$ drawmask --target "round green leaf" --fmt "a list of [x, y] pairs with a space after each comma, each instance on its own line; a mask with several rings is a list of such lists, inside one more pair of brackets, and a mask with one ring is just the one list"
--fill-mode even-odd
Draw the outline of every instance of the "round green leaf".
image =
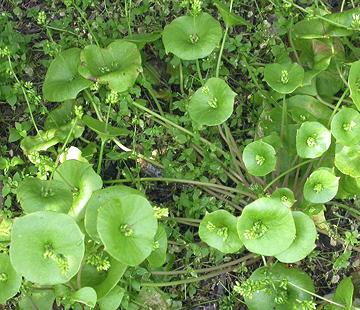
[[52, 61], [46, 74], [43, 86], [43, 93], [46, 100], [53, 102], [59, 102], [76, 98], [79, 92], [89, 87], [93, 83], [78, 75], [78, 67], [80, 63], [80, 54], [81, 50], [78, 48], [72, 48], [62, 52]]
[[268, 85], [274, 90], [282, 94], [288, 94], [293, 92], [297, 88], [302, 85], [304, 78], [304, 69], [299, 65], [295, 63], [289, 63], [285, 64], [269, 64], [265, 66], [264, 73], [264, 78]]
[[240, 239], [248, 250], [254, 253], [270, 256], [276, 255], [282, 252], [288, 248], [294, 240], [296, 231], [293, 217], [289, 208], [285, 207], [281, 202], [276, 199], [268, 198], [260, 198], [245, 207], [241, 215], [238, 220], [237, 229]]
[[335, 159], [334, 163], [335, 163], [336, 168], [340, 170], [344, 174], [356, 178], [360, 177], [360, 145], [344, 146], [340, 144], [336, 144]]
[[[260, 289], [254, 292], [251, 297], [245, 296], [244, 300], [249, 310], [285, 310], [296, 309], [296, 307], [299, 303], [299, 301], [312, 300], [312, 296], [304, 291], [305, 290], [314, 293], [314, 285], [312, 280], [306, 273], [299, 269], [293, 268], [288, 268], [284, 265], [279, 263], [268, 267], [262, 267], [255, 270], [248, 280], [259, 285]], [[281, 292], [286, 297], [282, 300], [278, 299], [278, 302], [274, 302]], [[284, 286], [280, 286], [280, 284], [286, 282], [290, 282], [301, 288], [298, 288], [288, 284]]]
[[72, 302], [78, 302], [87, 306], [91, 308], [94, 308], [96, 304], [97, 300], [97, 295], [95, 290], [91, 287], [82, 287], [82, 288], [76, 291], [71, 294], [70, 298]]
[[168, 244], [167, 239], [167, 235], [165, 229], [163, 225], [159, 224], [158, 227], [154, 240], [153, 250], [151, 254], [147, 259], [151, 266], [154, 267], [158, 267], [162, 266], [165, 262], [166, 261], [167, 247]]
[[141, 56], [136, 44], [120, 40], [116, 40], [109, 44], [107, 48], [100, 48], [99, 46], [93, 45], [86, 46], [81, 53], [81, 64], [79, 67], [79, 73], [87, 79], [99, 82], [101, 84], [108, 84], [110, 89], [119, 92], [124, 92], [133, 86], [141, 69]]
[[172, 53], [181, 59], [186, 60], [194, 60], [206, 57], [211, 54], [214, 49], [219, 45], [222, 35], [222, 31], [220, 23], [217, 21], [210, 15], [206, 13], [201, 13], [200, 15], [194, 16], [182, 16], [177, 18], [164, 28], [162, 38], [165, 49], [167, 53], [171, 52]]
[[271, 172], [275, 170], [276, 164], [276, 152], [274, 148], [269, 144], [265, 142], [261, 141], [255, 141], [250, 143], [244, 148], [243, 155], [243, 161], [248, 172], [253, 175], [258, 176], [264, 176]]
[[87, 126], [94, 131], [100, 135], [103, 139], [107, 139], [114, 138], [114, 137], [127, 135], [130, 131], [125, 128], [122, 128], [114, 127], [108, 124], [106, 126], [106, 123], [93, 118], [87, 115], [85, 115], [82, 119], [82, 120], [85, 124]]
[[234, 101], [236, 94], [228, 85], [226, 82], [218, 78], [210, 78], [205, 84], [205, 85], [196, 91], [193, 95], [190, 100], [188, 109], [190, 117], [196, 122], [202, 125], [212, 126], [221, 124], [227, 120], [231, 115], [233, 111]]
[[100, 238], [97, 231], [97, 224], [98, 210], [101, 206], [105, 206], [110, 204], [113, 200], [119, 197], [123, 197], [126, 195], [144, 195], [139, 191], [130, 187], [119, 185], [121, 186], [114, 186], [105, 188], [94, 192], [91, 197], [86, 206], [85, 221], [84, 219], [85, 227], [86, 231], [92, 239], [98, 242], [101, 242]]
[[81, 218], [84, 214], [84, 209], [86, 204], [95, 190], [101, 189], [103, 184], [100, 176], [96, 174], [91, 165], [87, 163], [75, 160], [67, 160], [60, 165], [56, 170], [54, 174], [54, 179], [65, 182], [68, 186], [72, 187], [74, 195], [73, 203], [69, 212], [69, 214], [76, 218]]
[[106, 205], [100, 207], [98, 213], [97, 230], [101, 240], [105, 246], [105, 250], [116, 259], [125, 264], [132, 266], [136, 266], [146, 259], [151, 253], [153, 249], [154, 239], [157, 229], [157, 221], [154, 215], [153, 210], [149, 202], [143, 197], [139, 195], [132, 195], [120, 196], [114, 198]]
[[351, 97], [358, 110], [360, 110], [360, 60], [359, 60], [351, 64], [349, 74], [348, 81]]
[[224, 253], [234, 253], [239, 251], [243, 246], [243, 244], [239, 238], [237, 231], [237, 218], [231, 214], [227, 211], [223, 210], [219, 210], [214, 212], [206, 214], [200, 224], [199, 231], [199, 235], [202, 241], [206, 243], [210, 246]]
[[43, 285], [51, 285], [68, 282], [79, 270], [84, 254], [84, 236], [73, 218], [67, 215], [50, 211], [40, 211], [15, 219], [11, 235], [10, 254], [11, 262], [17, 272], [29, 281]]
[[315, 247], [315, 241], [317, 237], [316, 227], [312, 219], [307, 215], [302, 212], [298, 211], [293, 211], [292, 213], [294, 220], [296, 228], [296, 235], [295, 239], [288, 249], [281, 253], [275, 256], [278, 260], [284, 263], [294, 263], [303, 259], [309, 254], [310, 254]]
[[335, 197], [338, 190], [339, 182], [339, 178], [335, 176], [333, 172], [329, 169], [325, 168], [320, 168], [313, 172], [306, 181], [304, 187], [303, 194], [304, 192], [304, 198], [308, 201], [314, 203], [323, 203], [327, 202], [331, 200]]
[[17, 190], [17, 198], [21, 205], [21, 207], [25, 213], [29, 213], [46, 210], [67, 213], [72, 205], [73, 198], [72, 193], [66, 184], [57, 180], [41, 180], [37, 178], [28, 178], [20, 183]]
[[293, 206], [293, 205], [296, 201], [293, 191], [292, 191], [288, 188], [278, 188], [272, 193], [271, 198], [280, 200], [282, 204], [289, 208]]
[[329, 130], [323, 125], [317, 122], [304, 122], [298, 130], [296, 136], [296, 144], [297, 154], [302, 158], [315, 158], [319, 157], [328, 150], [331, 144], [331, 134]]
[[5, 304], [7, 300], [16, 295], [17, 292], [19, 291], [22, 280], [20, 275], [18, 275], [10, 263], [10, 259], [8, 255], [0, 252], [0, 305]]
[[331, 132], [335, 138], [337, 142], [347, 146], [351, 146], [360, 142], [360, 113], [353, 109], [349, 108], [342, 108], [333, 118], [331, 124]]
[[111, 291], [110, 291], [108, 295], [98, 300], [98, 302], [100, 310], [116, 310], [120, 308], [120, 305], [123, 298], [125, 294], [125, 289], [119, 286], [114, 287]]
[[53, 309], [53, 304], [55, 300], [55, 295], [53, 291], [51, 290], [35, 290], [35, 289], [32, 291], [28, 291], [24, 294], [23, 292], [21, 295], [20, 300], [18, 306], [19, 306], [19, 310], [51, 310]]

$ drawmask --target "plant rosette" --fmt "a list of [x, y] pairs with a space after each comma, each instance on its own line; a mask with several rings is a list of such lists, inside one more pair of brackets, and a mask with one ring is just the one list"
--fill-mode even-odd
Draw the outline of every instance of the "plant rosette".
[[11, 264], [10, 259], [8, 255], [4, 253], [0, 253], [0, 305], [5, 304], [7, 300], [16, 295], [20, 288], [22, 281], [21, 276], [17, 274], [12, 265]]
[[250, 143], [244, 148], [243, 155], [243, 161], [248, 172], [253, 175], [258, 176], [264, 176], [275, 170], [276, 164], [276, 152], [274, 148], [269, 144], [265, 142], [261, 141], [255, 141]]
[[296, 146], [297, 154], [302, 158], [315, 158], [319, 157], [326, 152], [329, 148], [331, 144], [331, 133], [325, 126], [318, 122], [304, 122], [300, 127], [297, 132], [296, 137]]
[[233, 111], [234, 101], [236, 94], [228, 85], [225, 81], [219, 78], [209, 78], [204, 85], [194, 93], [190, 99], [188, 110], [189, 114], [193, 121], [201, 125], [213, 126], [222, 124], [224, 122], [230, 117]]
[[294, 241], [296, 234], [296, 228], [292, 214], [289, 208], [285, 206], [277, 199], [267, 198], [263, 197], [258, 199], [246, 206], [243, 210], [241, 215], [238, 220], [237, 229], [240, 239], [248, 250], [257, 254], [270, 256], [274, 256], [286, 250]]
[[280, 200], [282, 204], [284, 204], [286, 207], [291, 208], [294, 204], [296, 201], [293, 191], [292, 191], [288, 188], [278, 188], [271, 194], [271, 198]]
[[227, 211], [223, 210], [218, 210], [211, 213], [206, 214], [202, 220], [199, 227], [199, 235], [202, 241], [206, 243], [210, 246], [224, 253], [234, 253], [239, 251], [243, 246], [243, 244], [239, 238], [237, 231], [237, 218], [231, 214]]
[[50, 211], [38, 211], [15, 219], [11, 234], [10, 255], [11, 263], [18, 274], [23, 276], [29, 281], [42, 285], [53, 285], [68, 282], [79, 270], [84, 254], [84, 236], [74, 219], [68, 215]]
[[336, 195], [338, 191], [339, 185], [339, 177], [336, 177], [332, 170], [328, 168], [319, 168], [310, 175], [306, 181], [304, 185], [304, 191], [303, 189], [304, 198], [308, 201], [312, 203], [318, 204], [325, 203], [333, 199]]
[[162, 38], [166, 53], [172, 53], [181, 59], [186, 60], [195, 60], [209, 56], [215, 48], [219, 45], [222, 35], [222, 31], [220, 23], [207, 13], [202, 13], [196, 16], [182, 16], [175, 19], [168, 25], [163, 30]]

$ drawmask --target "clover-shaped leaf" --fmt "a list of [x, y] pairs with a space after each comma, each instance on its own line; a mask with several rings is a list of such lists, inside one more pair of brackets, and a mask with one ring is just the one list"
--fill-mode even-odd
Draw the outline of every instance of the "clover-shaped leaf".
[[91, 165], [87, 163], [76, 160], [67, 160], [60, 165], [56, 170], [54, 174], [54, 179], [61, 181], [65, 183], [71, 187], [74, 195], [73, 203], [69, 212], [69, 214], [77, 218], [81, 218], [84, 214], [84, 209], [86, 204], [95, 190], [101, 189], [103, 184], [100, 176], [96, 174]]
[[278, 188], [272, 193], [271, 198], [280, 200], [282, 204], [283, 204], [289, 208], [293, 206], [293, 205], [296, 201], [293, 191], [288, 188]]
[[190, 117], [196, 122], [202, 125], [212, 126], [221, 124], [227, 120], [231, 115], [233, 111], [234, 100], [236, 95], [224, 80], [217, 78], [210, 78], [203, 86], [194, 93], [190, 100], [188, 109]]
[[0, 305], [5, 304], [7, 300], [14, 296], [19, 291], [22, 280], [20, 275], [17, 274], [10, 262], [10, 259], [8, 255], [4, 253], [0, 253]]
[[49, 211], [39, 211], [17, 218], [14, 222], [11, 235], [10, 254], [11, 263], [17, 272], [29, 281], [42, 285], [52, 285], [68, 282], [79, 270], [84, 254], [84, 236], [73, 218], [65, 214]]
[[288, 248], [294, 240], [296, 231], [293, 217], [289, 208], [283, 205], [279, 200], [270, 198], [259, 198], [245, 207], [241, 215], [238, 220], [237, 227], [238, 233], [241, 240], [249, 251], [263, 255], [273, 256], [282, 252]]
[[206, 214], [200, 224], [199, 231], [199, 235], [202, 241], [206, 243], [210, 246], [224, 253], [234, 253], [239, 251], [243, 246], [243, 244], [239, 238], [237, 231], [237, 218], [225, 210], [218, 210], [211, 213]]
[[227, 6], [218, 0], [214, 0], [216, 1], [213, 1], [214, 5], [216, 6], [224, 21], [226, 25], [226, 26], [230, 27], [238, 25], [250, 26], [252, 25], [243, 18], [231, 12]]
[[82, 120], [85, 124], [87, 126], [94, 131], [100, 135], [103, 139], [107, 139], [114, 138], [114, 137], [127, 135], [130, 131], [125, 128], [122, 128], [114, 127], [108, 124], [106, 126], [106, 123], [93, 118], [87, 115], [85, 115], [82, 119]]
[[157, 229], [157, 221], [154, 215], [153, 210], [149, 202], [143, 197], [139, 195], [127, 195], [123, 196], [119, 195], [118, 197], [114, 198], [107, 204], [100, 207], [98, 213], [97, 226], [97, 230], [101, 240], [105, 246], [105, 250], [116, 259], [125, 264], [132, 266], [136, 266], [146, 259], [152, 252], [154, 243], [154, 239]]
[[298, 211], [293, 211], [292, 213], [294, 220], [296, 228], [296, 236], [293, 242], [288, 249], [281, 253], [275, 256], [278, 260], [284, 263], [293, 263], [301, 260], [305, 258], [315, 247], [315, 241], [317, 237], [316, 227], [313, 221], [309, 216], [302, 212]]
[[351, 108], [342, 108], [333, 118], [331, 124], [331, 132], [335, 138], [338, 143], [349, 146], [356, 144], [360, 142], [360, 113], [355, 110]]
[[250, 143], [244, 148], [243, 155], [243, 161], [248, 172], [253, 175], [258, 176], [264, 176], [271, 172], [275, 170], [276, 164], [276, 152], [274, 148], [269, 144], [265, 142], [261, 141], [255, 141]]
[[318, 122], [304, 122], [298, 130], [296, 137], [296, 144], [297, 154], [302, 158], [315, 158], [319, 157], [328, 150], [331, 144], [331, 134], [329, 130], [325, 126]]
[[93, 83], [85, 79], [78, 74], [78, 67], [80, 63], [80, 54], [81, 50], [77, 48], [71, 48], [60, 53], [52, 62], [46, 74], [43, 89], [44, 96], [48, 101], [55, 102], [59, 102], [76, 98], [79, 92], [89, 87]]
[[153, 250], [151, 254], [147, 259], [149, 263], [152, 267], [158, 267], [162, 266], [165, 262], [166, 261], [167, 247], [168, 244], [167, 239], [167, 235], [165, 229], [163, 225], [159, 224], [158, 227], [154, 240]]
[[353, 63], [352, 64], [350, 68], [348, 80], [348, 83], [350, 91], [351, 97], [354, 103], [358, 110], [360, 110], [360, 60]]
[[316, 170], [309, 176], [304, 185], [304, 198], [308, 201], [314, 203], [323, 203], [327, 202], [331, 200], [335, 197], [338, 190], [339, 184], [339, 177], [336, 177], [330, 169], [326, 168], [320, 168]]
[[334, 163], [335, 163], [336, 168], [340, 170], [344, 174], [356, 178], [360, 177], [360, 164], [359, 166], [360, 158], [360, 145], [345, 146], [340, 144], [336, 144], [335, 159]]
[[21, 207], [25, 213], [29, 213], [46, 210], [67, 213], [72, 205], [73, 196], [69, 186], [62, 182], [57, 180], [41, 180], [37, 178], [28, 178], [20, 183], [17, 190], [17, 198], [21, 205]]
[[165, 48], [167, 53], [171, 52], [172, 53], [181, 59], [186, 60], [195, 60], [209, 56], [218, 45], [222, 36], [222, 31], [220, 23], [217, 21], [210, 15], [206, 13], [202, 13], [196, 16], [182, 16], [177, 18], [164, 28], [162, 38]]
[[124, 92], [133, 86], [141, 69], [141, 56], [136, 44], [120, 40], [116, 40], [109, 44], [107, 48], [100, 48], [99, 46], [93, 45], [86, 46], [81, 53], [81, 63], [78, 69], [80, 74], [87, 79], [99, 82], [101, 84], [108, 84], [110, 89], [119, 92]]
[[295, 63], [275, 64], [269, 64], [265, 66], [264, 73], [264, 78], [268, 85], [274, 90], [282, 94], [287, 94], [291, 93], [300, 86], [302, 85], [304, 78], [304, 69], [299, 65]]
[[[313, 281], [306, 273], [299, 269], [295, 268], [289, 268], [282, 264], [278, 263], [268, 267], [262, 267], [255, 270], [248, 280], [259, 288], [250, 296], [243, 296], [246, 304], [250, 310], [283, 310], [296, 309], [300, 301], [312, 300], [312, 296], [305, 291], [312, 293], [315, 291]], [[298, 287], [288, 284], [289, 281]]]

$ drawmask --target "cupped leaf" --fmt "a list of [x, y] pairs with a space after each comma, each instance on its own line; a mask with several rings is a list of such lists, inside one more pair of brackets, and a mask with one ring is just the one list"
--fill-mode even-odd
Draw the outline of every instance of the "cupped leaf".
[[125, 289], [119, 286], [115, 286], [109, 293], [108, 295], [98, 300], [98, 302], [100, 310], [115, 310], [119, 309], [122, 300], [125, 294]]
[[129, 130], [125, 129], [127, 128], [122, 128], [114, 127], [106, 123], [93, 118], [87, 115], [85, 115], [82, 119], [82, 120], [86, 126], [87, 126], [98, 134], [103, 138], [101, 139], [110, 139], [119, 136], [123, 136], [129, 134]]
[[253, 175], [258, 176], [264, 176], [271, 172], [275, 170], [276, 164], [276, 153], [274, 148], [269, 144], [265, 142], [259, 141], [255, 141], [250, 143], [244, 148], [243, 155], [243, 161], [248, 172]]
[[[336, 289], [333, 299], [333, 301], [340, 304], [345, 306], [346, 307], [342, 309], [351, 310], [352, 308], [353, 302], [354, 286], [351, 277], [346, 277], [339, 283]], [[334, 305], [330, 305], [329, 310], [337, 310], [341, 308], [339, 307]]]
[[309, 254], [310, 254], [315, 247], [315, 241], [317, 237], [316, 227], [313, 221], [309, 216], [302, 212], [298, 211], [293, 211], [292, 213], [294, 220], [296, 228], [296, 236], [293, 242], [288, 249], [281, 253], [275, 256], [278, 260], [284, 263], [294, 263], [303, 259]]
[[323, 125], [318, 122], [304, 122], [298, 130], [296, 136], [296, 144], [297, 154], [302, 158], [315, 158], [319, 157], [328, 150], [331, 144], [331, 134], [329, 130]]
[[141, 56], [136, 44], [127, 41], [117, 40], [109, 44], [107, 48], [100, 48], [99, 46], [93, 45], [86, 46], [81, 53], [81, 63], [78, 69], [80, 74], [87, 79], [99, 82], [101, 84], [108, 84], [110, 89], [119, 92], [124, 92], [133, 86], [141, 69]]
[[28, 178], [20, 183], [17, 190], [17, 198], [21, 205], [21, 207], [25, 213], [30, 213], [38, 211], [53, 211], [67, 213], [72, 205], [73, 197], [72, 192], [66, 184], [57, 180], [41, 180], [37, 178]]
[[280, 200], [282, 204], [289, 208], [293, 206], [293, 205], [296, 201], [293, 191], [288, 188], [278, 188], [272, 193], [271, 198]]
[[43, 93], [46, 100], [53, 102], [59, 102], [76, 98], [79, 92], [89, 87], [93, 83], [85, 79], [78, 74], [78, 67], [80, 63], [80, 54], [81, 50], [78, 48], [71, 48], [60, 53], [51, 63], [46, 74], [43, 89]]
[[342, 199], [351, 198], [355, 196], [360, 194], [360, 178], [354, 178], [347, 175], [341, 175], [339, 183], [339, 190], [337, 194], [337, 197], [341, 194], [340, 196], [345, 196], [343, 197], [338, 197]]
[[236, 95], [224, 80], [217, 78], [210, 78], [203, 86], [194, 93], [190, 100], [188, 109], [190, 117], [196, 122], [202, 125], [212, 126], [221, 124], [227, 120], [231, 115], [233, 111], [234, 101]]
[[85, 227], [86, 231], [92, 239], [98, 242], [101, 242], [100, 238], [97, 231], [97, 221], [98, 211], [101, 206], [105, 206], [110, 204], [113, 200], [119, 197], [123, 197], [127, 195], [144, 195], [139, 191], [130, 187], [119, 185], [121, 186], [113, 186], [102, 189], [94, 192], [91, 197], [86, 206], [85, 221], [84, 219]]
[[167, 239], [167, 235], [165, 229], [163, 225], [159, 224], [158, 227], [154, 240], [153, 250], [151, 254], [147, 259], [149, 263], [152, 267], [158, 267], [162, 266], [165, 262], [166, 260], [167, 246], [168, 244]]
[[348, 80], [349, 90], [350, 88], [350, 94], [353, 101], [358, 110], [360, 110], [360, 60], [353, 63], [352, 64], [350, 68]]
[[82, 287], [82, 288], [72, 293], [70, 297], [71, 302], [78, 302], [87, 306], [91, 308], [94, 308], [96, 304], [97, 300], [97, 296], [96, 292], [93, 288], [89, 287]]
[[265, 66], [264, 73], [264, 78], [268, 85], [274, 90], [282, 94], [288, 94], [293, 92], [297, 88], [302, 85], [304, 78], [304, 69], [299, 65], [295, 63], [287, 63], [283, 64], [269, 64]]
[[11, 263], [17, 272], [29, 281], [43, 285], [51, 285], [68, 282], [79, 270], [84, 254], [84, 236], [73, 218], [67, 215], [50, 211], [40, 211], [15, 219], [11, 235], [10, 254]]
[[124, 40], [128, 41], [137, 45], [139, 49], [141, 49], [148, 43], [154, 42], [161, 38], [161, 32], [154, 31], [156, 32], [148, 33], [138, 33], [130, 35], [124, 38]]
[[268, 198], [260, 198], [246, 206], [238, 220], [237, 229], [240, 239], [248, 250], [254, 253], [271, 256], [276, 255], [286, 250], [294, 240], [296, 231], [294, 220], [289, 208], [285, 207], [281, 202], [276, 199]]
[[224, 21], [226, 26], [230, 27], [239, 25], [250, 26], [252, 25], [243, 18], [231, 12], [227, 6], [218, 0], [214, 0], [216, 1], [213, 1], [214, 5], [216, 6]]
[[211, 54], [214, 49], [219, 45], [222, 35], [222, 31], [220, 23], [217, 21], [210, 15], [206, 13], [202, 13], [196, 16], [182, 16], [177, 18], [164, 28], [162, 38], [165, 49], [167, 53], [171, 52], [172, 53], [181, 59], [186, 60], [194, 60], [206, 57]]
[[28, 136], [23, 139], [22, 140], [20, 145], [25, 154], [28, 155], [34, 152], [46, 151], [46, 150], [55, 145], [61, 141], [61, 139], [56, 135], [57, 131], [56, 129], [49, 129], [51, 130], [44, 131], [40, 130], [38, 134], [35, 136]]
[[18, 306], [19, 306], [19, 310], [52, 310], [53, 308], [53, 304], [55, 300], [55, 295], [53, 291], [51, 290], [34, 290], [32, 291], [28, 291], [24, 294], [21, 294], [21, 297]]
[[333, 118], [331, 124], [331, 132], [335, 138], [338, 143], [349, 146], [356, 144], [360, 142], [360, 113], [355, 110], [351, 108], [342, 108]]
[[263, 267], [256, 269], [247, 281], [256, 285], [259, 289], [249, 296], [244, 296], [245, 302], [249, 310], [283, 310], [296, 309], [300, 301], [312, 300], [312, 296], [305, 291], [312, 293], [315, 291], [313, 281], [306, 273], [299, 269], [295, 268], [288, 268], [284, 265], [279, 263], [268, 267]]
[[303, 191], [305, 199], [310, 202], [315, 203], [323, 203], [327, 202], [331, 200], [335, 197], [338, 190], [339, 182], [339, 178], [335, 176], [331, 170], [327, 168], [320, 168], [315, 171], [309, 176], [304, 185], [304, 189]]
[[345, 146], [340, 144], [336, 144], [335, 159], [334, 163], [337, 169], [344, 174], [356, 178], [360, 178], [360, 164], [359, 166], [360, 158], [360, 145]]
[[54, 179], [61, 181], [65, 183], [72, 188], [74, 195], [73, 202], [69, 214], [78, 219], [84, 216], [84, 209], [86, 204], [94, 191], [101, 189], [103, 184], [100, 176], [96, 174], [91, 165], [87, 163], [75, 160], [67, 160], [60, 165], [56, 170], [54, 174]]
[[239, 238], [237, 231], [237, 218], [225, 210], [218, 210], [211, 213], [206, 214], [200, 224], [199, 231], [199, 235], [202, 241], [206, 243], [210, 246], [224, 253], [234, 253], [239, 251], [243, 246], [243, 244]]
[[0, 305], [5, 304], [7, 300], [16, 295], [17, 292], [19, 291], [22, 280], [20, 275], [17, 274], [10, 262], [10, 259], [8, 255], [4, 253], [0, 253]]
[[154, 239], [157, 229], [157, 221], [155, 217], [151, 206], [147, 199], [139, 195], [132, 195], [120, 196], [114, 198], [106, 205], [101, 206], [98, 211], [97, 230], [101, 240], [105, 246], [105, 250], [116, 259], [125, 264], [132, 266], [136, 266], [146, 259], [151, 253], [153, 249]]

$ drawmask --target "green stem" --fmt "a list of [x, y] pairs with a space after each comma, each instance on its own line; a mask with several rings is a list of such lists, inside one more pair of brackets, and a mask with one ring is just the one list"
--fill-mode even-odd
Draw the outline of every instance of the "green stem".
[[183, 96], [185, 94], [184, 89], [183, 71], [183, 67], [181, 59], [179, 59], [180, 63], [179, 64], [179, 73], [180, 87], [180, 91]]
[[220, 65], [225, 43], [229, 28], [230, 27], [226, 26], [224, 34], [222, 41], [222, 42], [219, 53], [217, 63], [215, 76], [218, 77], [219, 77]]
[[160, 115], [164, 116], [164, 113], [160, 104], [160, 103], [154, 93], [154, 91], [151, 85], [145, 78], [144, 74], [142, 74], [143, 80], [144, 80], [143, 85], [146, 89], [155, 103], [160, 114]]
[[102, 167], [102, 162], [103, 158], [104, 148], [106, 141], [105, 139], [101, 139], [100, 151], [99, 154], [97, 170], [97, 174], [100, 175]]
[[91, 29], [91, 28], [86, 17], [81, 9], [73, 2], [73, 4], [76, 9], [84, 21], [87, 28], [92, 37], [98, 47], [99, 45], [100, 47], [99, 43]]
[[329, 119], [328, 126], [329, 127], [334, 116], [338, 110], [341, 104], [345, 98], [349, 91], [349, 89], [347, 88], [339, 99]]
[[204, 81], [202, 75], [200, 66], [199, 61], [200, 60], [196, 59], [196, 66], [199, 79], [202, 85], [204, 85]]
[[283, 95], [283, 101], [282, 112], [282, 116], [281, 131], [280, 136], [283, 143], [286, 141], [284, 141], [286, 138], [286, 131], [285, 133], [287, 126], [287, 106], [286, 95]]

